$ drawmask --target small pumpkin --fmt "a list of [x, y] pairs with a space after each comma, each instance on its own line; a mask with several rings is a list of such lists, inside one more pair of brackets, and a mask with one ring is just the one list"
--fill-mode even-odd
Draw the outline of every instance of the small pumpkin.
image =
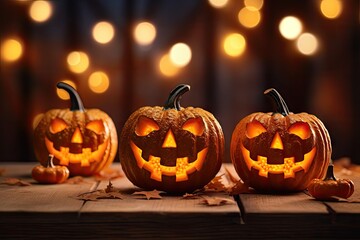
[[111, 118], [104, 112], [98, 109], [85, 109], [80, 97], [74, 88], [63, 82], [57, 84], [58, 88], [66, 90], [70, 94], [71, 105], [70, 109], [53, 109], [46, 112], [34, 131], [34, 149], [38, 160], [45, 167], [47, 163], [45, 159], [50, 154], [54, 155], [54, 163], [57, 165], [67, 166], [70, 171], [71, 175], [79, 175], [86, 176], [96, 174], [113, 162], [117, 151], [118, 143], [116, 128]]
[[39, 183], [52, 184], [62, 183], [68, 179], [70, 173], [67, 167], [65, 166], [56, 166], [53, 164], [53, 160], [54, 156], [50, 154], [49, 155], [46, 167], [42, 166], [43, 165], [35, 166], [32, 170], [32, 175], [33, 179], [39, 182]]
[[332, 163], [328, 167], [326, 175], [324, 179], [313, 179], [308, 186], [308, 190], [311, 195], [315, 198], [319, 200], [332, 200], [336, 197], [345, 198], [349, 198], [353, 194], [354, 190], [354, 183], [349, 179], [336, 179], [334, 173]]
[[183, 94], [191, 89], [189, 85], [181, 84], [172, 91], [164, 107], [156, 106], [152, 107], [148, 106], [136, 110], [128, 119], [123, 128], [120, 139], [120, 159], [121, 165], [126, 175], [130, 181], [138, 187], [150, 190], [155, 189], [175, 193], [191, 192], [204, 186], [214, 178], [221, 166], [224, 156], [224, 138], [221, 126], [212, 114], [207, 111], [200, 108], [188, 107], [183, 109], [180, 105], [180, 99]]
[[268, 89], [264, 93], [272, 99], [276, 108], [274, 112], [266, 113], [260, 112], [251, 114], [242, 119], [237, 125], [232, 134], [230, 150], [231, 159], [237, 172], [244, 182], [247, 182], [250, 186], [259, 191], [270, 192], [294, 192], [306, 189], [312, 179], [323, 177], [326, 172], [326, 168], [330, 160], [331, 152], [331, 143], [329, 134], [323, 123], [316, 116], [306, 113], [300, 113], [296, 114], [289, 112], [288, 108], [285, 102], [278, 92], [274, 89]]

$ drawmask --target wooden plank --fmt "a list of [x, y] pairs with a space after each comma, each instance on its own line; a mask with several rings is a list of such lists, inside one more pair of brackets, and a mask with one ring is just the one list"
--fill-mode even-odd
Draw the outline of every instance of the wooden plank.
[[[240, 212], [236, 202], [227, 205], [210, 207], [201, 203], [202, 199], [182, 199], [182, 196], [178, 196], [162, 194], [162, 199], [156, 199], [150, 200], [142, 199], [138, 199], [136, 195], [130, 195], [135, 191], [141, 191], [125, 178], [121, 178], [111, 182], [115, 188], [120, 188], [124, 194], [124, 200], [114, 199], [106, 199], [98, 201], [90, 201], [86, 202], [81, 210], [80, 217], [80, 223], [97, 226], [98, 227], [88, 229], [91, 233], [99, 234], [103, 237], [110, 236], [115, 232], [120, 232], [122, 238], [157, 238], [161, 237], [172, 238], [180, 238], [189, 237], [193, 238], [210, 237], [223, 237], [240, 226]], [[206, 193], [206, 195], [226, 198], [233, 202], [233, 198], [224, 193]], [[105, 181], [100, 183], [98, 189], [104, 189], [109, 183]]]
[[39, 184], [31, 178], [31, 169], [38, 163], [16, 164], [7, 164], [1, 163], [0, 168], [5, 170], [0, 178], [0, 182], [7, 178], [19, 178], [32, 184], [31, 186], [11, 186], [0, 183], [0, 238], [18, 238], [22, 239], [37, 235], [39, 237], [44, 236], [48, 237], [56, 233], [65, 236], [67, 232], [63, 232], [64, 226], [67, 230], [72, 226], [76, 226], [78, 219], [78, 213], [84, 203], [73, 197], [83, 192], [95, 187], [96, 183], [93, 179], [87, 179], [83, 184], [65, 184], [47, 185]]

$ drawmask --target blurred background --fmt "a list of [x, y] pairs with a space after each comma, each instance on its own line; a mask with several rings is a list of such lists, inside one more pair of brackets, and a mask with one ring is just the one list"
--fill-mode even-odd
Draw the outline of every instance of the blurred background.
[[33, 129], [45, 111], [55, 108], [68, 108], [70, 104], [67, 95], [56, 90], [56, 82], [66, 81], [76, 87], [86, 108], [98, 108], [108, 113], [115, 123], [119, 134], [126, 120], [132, 112], [143, 106], [163, 105], [173, 87], [181, 83], [191, 84], [191, 91], [184, 95], [181, 102], [184, 107], [189, 106], [200, 107], [212, 112], [222, 125], [226, 140], [226, 161], [230, 163], [229, 148], [232, 131], [240, 119], [253, 112], [270, 112], [273, 108], [263, 94], [264, 90], [270, 87], [276, 88], [286, 101], [291, 112], [311, 112], [323, 121], [331, 135], [333, 147], [333, 159], [348, 157], [355, 163], [360, 163], [360, 48], [360, 5], [358, 0], [271, 0], [75, 0], [34, 1], [30, 0], [1, 0], [0, 5], [0, 34], [1, 46], [0, 97], [1, 114], [0, 161], [36, 161], [33, 149]]

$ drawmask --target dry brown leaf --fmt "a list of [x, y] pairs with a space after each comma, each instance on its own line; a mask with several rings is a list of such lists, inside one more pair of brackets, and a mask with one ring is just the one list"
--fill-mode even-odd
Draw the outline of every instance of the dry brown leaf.
[[96, 181], [111, 180], [123, 177], [124, 175], [120, 169], [116, 169], [109, 168], [105, 169], [95, 175], [94, 178]]
[[208, 190], [216, 192], [225, 192], [227, 191], [227, 187], [223, 184], [221, 180], [222, 180], [223, 175], [219, 175], [221, 176], [217, 176], [212, 180], [205, 186], [205, 190]]
[[162, 193], [164, 193], [163, 191], [159, 191], [155, 189], [156, 190], [148, 191], [137, 191], [132, 194], [133, 195], [143, 195], [139, 198], [141, 198], [145, 197], [147, 200], [154, 199], [160, 199], [163, 197], [159, 195]]
[[7, 178], [0, 183], [3, 184], [14, 186], [28, 186], [32, 185], [31, 183], [17, 178]]
[[185, 193], [182, 197], [182, 199], [195, 199], [199, 198], [202, 193], [198, 192], [200, 193], [192, 193], [188, 194], [190, 193]]
[[81, 176], [75, 176], [70, 178], [64, 183], [73, 184], [78, 184], [85, 183], [89, 183], [89, 181], [87, 181]]
[[240, 180], [239, 181], [235, 183], [235, 185], [230, 188], [229, 189], [229, 195], [236, 195], [246, 193], [253, 193], [254, 191], [254, 190], [250, 188], [248, 184], [245, 183]]
[[99, 190], [94, 191], [81, 194], [76, 197], [76, 198], [80, 200], [91, 201], [96, 201], [99, 199], [123, 199], [123, 195], [117, 190], [114, 188], [110, 180], [109, 183], [105, 189]]
[[226, 175], [230, 181], [234, 184], [235, 184], [241, 179], [238, 177], [234, 176], [228, 168], [225, 168], [226, 172]]
[[233, 204], [236, 202], [233, 200], [228, 198], [216, 197], [212, 197], [204, 195], [205, 196], [200, 196], [204, 199], [200, 202], [208, 206], [219, 206], [227, 204]]

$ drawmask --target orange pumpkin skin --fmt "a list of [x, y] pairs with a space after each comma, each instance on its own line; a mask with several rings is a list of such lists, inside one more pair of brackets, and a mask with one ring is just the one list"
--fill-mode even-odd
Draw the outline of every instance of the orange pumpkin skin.
[[[105, 113], [98, 109], [86, 109], [82, 107], [82, 103], [80, 103], [81, 107], [71, 107], [72, 110], [68, 109], [53, 109], [46, 112], [34, 131], [34, 148], [36, 156], [40, 163], [45, 167], [48, 154], [54, 155], [54, 164], [65, 166], [69, 169], [71, 175], [76, 175], [87, 176], [94, 175], [110, 165], [113, 161], [116, 155], [118, 144], [117, 134], [115, 126], [111, 118]], [[61, 83], [62, 86], [68, 87], [66, 83]], [[67, 89], [67, 91], [76, 91], [72, 90]]]
[[69, 172], [68, 168], [64, 166], [54, 166], [53, 163], [53, 155], [49, 155], [49, 158], [46, 167], [42, 166], [42, 165], [34, 167], [32, 170], [32, 175], [33, 179], [34, 179], [40, 183], [49, 184], [54, 184], [61, 183], [65, 182], [68, 178], [70, 173]]
[[[302, 113], [296, 114], [290, 113], [285, 105], [287, 112], [285, 115], [279, 112], [269, 113], [254, 113], [247, 116], [239, 122], [233, 132], [231, 141], [230, 152], [232, 162], [241, 179], [255, 189], [264, 192], [295, 192], [305, 190], [312, 179], [323, 177], [326, 172], [327, 166], [330, 160], [331, 152], [331, 143], [329, 134], [321, 121], [313, 115], [306, 113]], [[279, 94], [282, 103], [285, 103]]]
[[[212, 114], [200, 108], [195, 108], [191, 107], [178, 109], [172, 108], [165, 109], [156, 105], [155, 107], [143, 107], [134, 112], [128, 119], [123, 128], [120, 138], [120, 160], [122, 168], [129, 180], [138, 187], [150, 190], [155, 189], [173, 193], [180, 193], [191, 192], [204, 186], [214, 178], [221, 166], [224, 155], [224, 136], [220, 125]], [[148, 125], [152, 127], [147, 128]]]

